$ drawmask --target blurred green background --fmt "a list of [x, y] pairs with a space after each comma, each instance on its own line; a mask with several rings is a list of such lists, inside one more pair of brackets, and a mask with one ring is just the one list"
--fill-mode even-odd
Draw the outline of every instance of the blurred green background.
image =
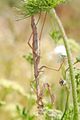
[[[20, 1], [18, 0], [0, 0], [0, 80], [4, 80], [15, 81], [21, 85], [25, 90], [26, 92], [30, 92], [31, 90], [30, 86], [30, 82], [33, 78], [33, 70], [31, 65], [22, 57], [32, 51], [31, 50], [27, 44], [27, 42], [31, 33], [30, 20], [30, 18], [19, 20], [17, 20], [21, 18], [20, 14], [19, 16], [15, 7], [14, 6]], [[57, 7], [56, 10], [62, 22], [67, 35], [69, 36], [67, 37], [74, 39], [79, 43], [80, 43], [80, 0], [68, 0], [70, 1], [66, 3]], [[55, 62], [56, 59], [53, 55], [53, 59], [49, 60], [49, 55], [50, 51], [52, 51], [55, 45], [54, 44], [49, 35], [50, 32], [53, 28], [52, 23], [55, 21], [52, 21], [50, 15], [48, 15], [46, 20], [42, 36], [41, 43], [41, 64], [47, 64], [48, 66], [52, 66], [56, 68], [60, 65]], [[54, 86], [53, 88], [54, 92], [59, 93], [57, 83], [59, 81], [60, 77], [60, 73], [54, 72], [53, 74], [53, 71], [46, 70], [44, 74], [42, 75], [41, 79], [44, 83], [47, 81]], [[27, 105], [27, 100], [15, 94], [14, 94], [7, 97], [6, 100], [9, 103], [16, 103], [18, 102], [22, 104], [23, 105]], [[0, 120], [11, 120], [7, 114], [5, 111], [5, 117], [3, 112], [0, 112]], [[40, 32], [40, 31], [44, 16], [44, 14], [42, 14], [38, 27], [38, 32]], [[56, 97], [57, 100], [58, 96], [58, 94]], [[35, 17], [38, 19], [38, 16]], [[14, 99], [15, 96], [15, 101]], [[55, 105], [56, 107], [56, 102]], [[46, 41], [46, 45], [45, 43]]]

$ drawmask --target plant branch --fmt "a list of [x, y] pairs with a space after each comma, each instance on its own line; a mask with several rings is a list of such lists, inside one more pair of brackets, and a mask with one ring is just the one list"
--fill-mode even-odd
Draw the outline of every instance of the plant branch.
[[74, 120], [79, 120], [78, 109], [77, 97], [76, 84], [74, 74], [73, 67], [72, 63], [71, 52], [69, 48], [68, 42], [67, 41], [68, 39], [65, 32], [62, 24], [54, 9], [53, 10], [53, 11], [56, 21], [63, 36], [64, 47], [65, 45], [67, 55], [69, 67], [70, 77], [72, 88], [73, 104], [74, 106]]
[[[76, 61], [72, 64], [74, 65], [78, 63], [78, 61]], [[69, 69], [69, 66], [66, 70], [66, 73]]]
[[47, 13], [46, 11], [44, 18], [41, 30], [39, 40], [41, 40], [41, 38], [43, 30], [45, 24]]

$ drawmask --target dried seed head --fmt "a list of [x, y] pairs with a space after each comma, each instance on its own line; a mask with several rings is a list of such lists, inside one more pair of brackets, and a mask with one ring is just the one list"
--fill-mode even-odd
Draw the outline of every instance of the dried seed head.
[[66, 80], [61, 80], [60, 79], [59, 84], [62, 86], [66, 85]]
[[54, 49], [54, 53], [58, 55], [65, 56], [66, 57], [67, 56], [66, 51], [64, 45], [59, 45]]

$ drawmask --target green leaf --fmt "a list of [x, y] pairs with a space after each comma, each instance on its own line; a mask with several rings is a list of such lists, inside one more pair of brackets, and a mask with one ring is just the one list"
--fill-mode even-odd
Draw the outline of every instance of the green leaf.
[[23, 56], [27, 62], [29, 62], [32, 66], [33, 62], [33, 58], [32, 53], [28, 53], [28, 54]]
[[60, 42], [59, 41], [62, 37], [61, 33], [59, 32], [61, 31], [53, 31], [50, 35], [54, 42], [56, 43]]

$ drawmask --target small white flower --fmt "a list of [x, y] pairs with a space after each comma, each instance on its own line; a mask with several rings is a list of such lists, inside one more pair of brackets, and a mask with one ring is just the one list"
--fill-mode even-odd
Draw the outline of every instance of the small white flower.
[[58, 46], [54, 49], [54, 53], [58, 55], [65, 56], [66, 57], [67, 56], [66, 51], [64, 45], [60, 45]]

